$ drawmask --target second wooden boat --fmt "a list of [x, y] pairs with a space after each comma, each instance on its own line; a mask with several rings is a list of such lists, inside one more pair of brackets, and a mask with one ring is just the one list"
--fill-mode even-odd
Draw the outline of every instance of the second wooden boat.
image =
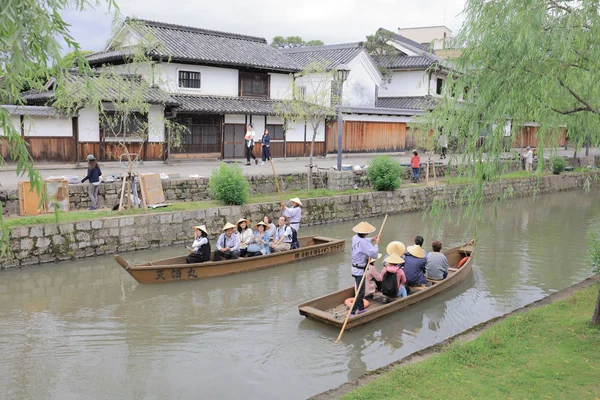
[[292, 250], [254, 257], [240, 258], [233, 260], [209, 261], [202, 263], [186, 264], [186, 255], [160, 260], [135, 264], [130, 263], [118, 255], [114, 256], [115, 260], [139, 283], [162, 283], [210, 278], [258, 270], [299, 261], [310, 258], [322, 256], [345, 251], [345, 240], [313, 235], [299, 238], [301, 248]]
[[[411, 287], [411, 294], [405, 298], [397, 298], [386, 304], [382, 301], [386, 298], [379, 292], [375, 293], [374, 298], [369, 300], [370, 304], [365, 313], [350, 317], [345, 330], [350, 330], [357, 327], [420, 302], [444, 291], [464, 281], [472, 269], [472, 260], [473, 244], [462, 245], [444, 252], [451, 267], [445, 280], [441, 281], [432, 281], [432, 287]], [[341, 330], [349, 308], [343, 303], [346, 299], [355, 297], [355, 288], [351, 287], [299, 305], [300, 314], [310, 319], [332, 325]], [[460, 261], [466, 257], [470, 258], [458, 269]]]

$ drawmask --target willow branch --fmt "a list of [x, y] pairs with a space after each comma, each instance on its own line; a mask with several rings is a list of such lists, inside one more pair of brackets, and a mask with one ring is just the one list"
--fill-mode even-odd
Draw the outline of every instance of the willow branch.
[[582, 104], [587, 107], [588, 110], [598, 114], [599, 113], [597, 108], [592, 106], [589, 102], [584, 99], [572, 89], [563, 82], [562, 79], [558, 78], [559, 84], [564, 88], [574, 97]]

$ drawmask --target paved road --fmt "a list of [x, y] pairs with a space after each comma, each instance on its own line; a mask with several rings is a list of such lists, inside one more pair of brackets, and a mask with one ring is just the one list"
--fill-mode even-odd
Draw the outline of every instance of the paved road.
[[[179, 173], [183, 178], [195, 174], [207, 177], [221, 163], [216, 160], [195, 160], [193, 161], [179, 161], [169, 165], [159, 161], [145, 162], [139, 166], [139, 172], [150, 173]], [[86, 175], [85, 162], [78, 168], [71, 164], [38, 165], [38, 167], [43, 177], [75, 175], [81, 179]], [[306, 172], [309, 158], [290, 158], [286, 159], [273, 159], [277, 174], [286, 174]], [[0, 167], [0, 189], [17, 189], [17, 182], [25, 179], [17, 177], [13, 166]], [[245, 166], [245, 160], [239, 160], [245, 175], [272, 175], [272, 170], [270, 164], [260, 165], [260, 160], [258, 165]], [[344, 156], [342, 163], [349, 165], [366, 165], [375, 154], [351, 154]], [[329, 155], [325, 158], [315, 158], [314, 164], [319, 168], [330, 169], [335, 168], [337, 163], [335, 155]], [[124, 169], [116, 162], [101, 162], [101, 168], [104, 175], [121, 173]], [[410, 163], [410, 152], [396, 153], [389, 154], [392, 158], [402, 163]], [[573, 156], [573, 150], [566, 151], [561, 149], [558, 154]], [[452, 158], [440, 160], [439, 155], [434, 155], [434, 161], [446, 163]], [[600, 155], [600, 149], [592, 149], [592, 155]], [[422, 161], [425, 161], [425, 156], [421, 155]], [[550, 154], [549, 149], [546, 154]]]

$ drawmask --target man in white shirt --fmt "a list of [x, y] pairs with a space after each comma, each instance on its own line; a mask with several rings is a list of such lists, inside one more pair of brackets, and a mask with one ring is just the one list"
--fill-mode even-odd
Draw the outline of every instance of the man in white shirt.
[[291, 249], [292, 237], [292, 232], [290, 228], [285, 223], [285, 217], [281, 216], [278, 221], [278, 225], [273, 243], [270, 246], [273, 252], [279, 252], [286, 251]]
[[527, 151], [523, 156], [524, 160], [525, 158], [525, 163], [526, 171], [531, 172], [532, 172], [533, 158], [533, 151], [532, 151], [530, 146], [527, 146]]

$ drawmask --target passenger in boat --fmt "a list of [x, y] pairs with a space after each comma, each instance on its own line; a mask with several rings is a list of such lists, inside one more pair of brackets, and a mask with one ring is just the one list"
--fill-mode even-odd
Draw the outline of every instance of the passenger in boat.
[[223, 258], [228, 259], [235, 259], [239, 258], [240, 253], [239, 246], [239, 239], [237, 235], [232, 232], [237, 227], [231, 223], [227, 223], [223, 228], [224, 233], [222, 233], [217, 241], [216, 248], [214, 255], [214, 261], [219, 261]]
[[[415, 236], [414, 243], [416, 245], [422, 248], [423, 247], [424, 239], [422, 236]], [[423, 249], [424, 257], [427, 260], [428, 252]]]
[[[284, 202], [281, 203], [282, 216], [289, 218], [290, 223], [290, 227], [295, 230], [296, 234], [299, 232], [302, 210], [302, 203], [299, 198], [293, 198], [290, 200], [293, 207], [286, 207]], [[297, 240], [292, 243], [292, 249], [300, 247], [299, 241]]]
[[240, 257], [245, 257], [247, 253], [247, 248], [251, 241], [254, 235], [251, 229], [249, 228], [250, 222], [249, 220], [242, 218], [236, 223], [237, 229], [236, 235], [238, 236], [240, 252]]
[[403, 297], [401, 298], [407, 297], [407, 291], [405, 285], [407, 281], [405, 274], [401, 267], [406, 261], [399, 255], [393, 252], [387, 259], [387, 264], [382, 273], [382, 293], [385, 297], [383, 302], [388, 303], [390, 298]]
[[[366, 312], [364, 305], [365, 285], [361, 285], [362, 278], [365, 273], [365, 269], [368, 264], [369, 258], [377, 259], [379, 248], [378, 250], [379, 237], [367, 238], [366, 235], [375, 231], [377, 229], [367, 222], [361, 222], [352, 229], [356, 234], [352, 240], [352, 262], [351, 273], [355, 281], [355, 287], [358, 287], [358, 295], [356, 300], [353, 304], [351, 312], [352, 315], [359, 314]], [[374, 246], [371, 242], [375, 242]]]
[[402, 242], [398, 241], [391, 241], [386, 247], [386, 251], [387, 253], [383, 260], [382, 265], [385, 267], [387, 264], [387, 259], [390, 255], [394, 254], [398, 254], [403, 259], [406, 252], [406, 248], [404, 244]]
[[263, 222], [258, 222], [255, 226], [256, 231], [255, 231], [251, 242], [248, 247], [247, 257], [259, 256], [261, 255], [270, 254], [270, 250], [269, 243], [270, 239], [269, 234], [265, 229], [267, 224]]
[[286, 251], [291, 249], [292, 239], [292, 232], [289, 226], [286, 225], [286, 221], [285, 217], [281, 216], [278, 221], [278, 227], [277, 227], [274, 240], [270, 247], [273, 252], [279, 252]]
[[204, 225], [194, 226], [194, 234], [195, 238], [193, 244], [192, 243], [193, 251], [187, 256], [186, 261], [188, 263], [199, 263], [211, 260], [210, 259], [211, 249], [210, 244], [208, 238], [208, 233], [206, 228]]
[[[372, 299], [375, 292], [380, 290], [381, 284], [381, 276], [376, 267], [374, 262], [381, 258], [382, 254], [379, 252], [377, 259], [371, 259], [371, 261], [366, 269], [365, 285], [365, 299]], [[355, 286], [356, 289], [356, 283]]]
[[433, 252], [429, 253], [427, 257], [426, 268], [426, 278], [434, 280], [442, 280], [446, 278], [448, 273], [449, 265], [448, 261], [445, 255], [441, 253], [442, 245], [441, 241], [435, 241], [431, 243]]
[[404, 270], [406, 277], [408, 286], [416, 286], [427, 285], [427, 281], [425, 277], [426, 268], [425, 270], [426, 263], [425, 254], [422, 248], [418, 245], [408, 246], [405, 256]]
[[263, 221], [267, 226], [267, 231], [269, 235], [271, 242], [274, 238], [277, 227], [275, 223], [273, 223], [273, 217], [270, 215], [266, 215], [263, 220]]

